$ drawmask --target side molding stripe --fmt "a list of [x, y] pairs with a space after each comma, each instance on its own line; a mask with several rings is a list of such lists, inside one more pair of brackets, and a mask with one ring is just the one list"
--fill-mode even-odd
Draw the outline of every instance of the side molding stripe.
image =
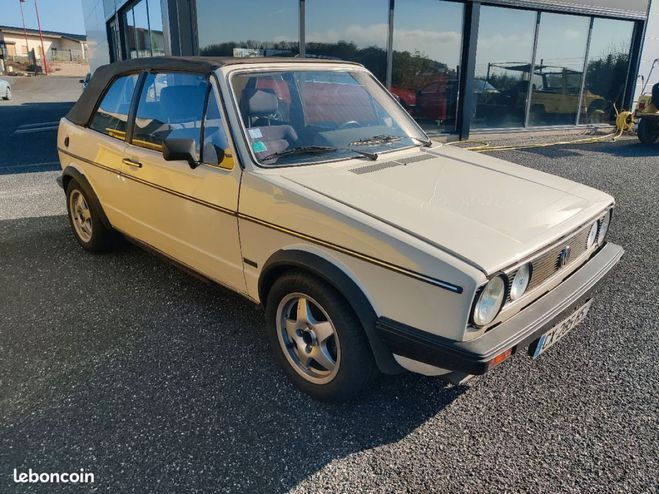
[[436, 279], [418, 272], [390, 263], [333, 243], [328, 241], [307, 235], [245, 214], [236, 212], [198, 199], [144, 180], [125, 174], [120, 171], [76, 155], [58, 146], [59, 151], [76, 159], [137, 182], [215, 210], [275, 230], [342, 253], [361, 260], [421, 281], [458, 294], [464, 292], [462, 287], [442, 280]]

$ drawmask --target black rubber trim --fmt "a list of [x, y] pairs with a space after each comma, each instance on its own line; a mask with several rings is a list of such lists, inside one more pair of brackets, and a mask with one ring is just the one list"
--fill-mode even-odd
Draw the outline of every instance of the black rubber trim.
[[528, 345], [537, 339], [555, 324], [566, 317], [579, 306], [586, 302], [607, 273], [617, 264], [625, 251], [619, 246], [608, 243], [584, 265], [554, 289], [518, 313], [489, 332], [472, 341], [457, 341], [424, 331], [384, 317], [379, 318], [376, 323], [376, 332], [394, 354], [446, 369], [472, 374], [482, 374], [488, 371], [488, 362], [494, 357], [511, 348], [515, 351]]
[[279, 275], [288, 270], [297, 268], [308, 272], [326, 281], [343, 295], [354, 311], [364, 328], [380, 371], [386, 374], [397, 374], [403, 371], [402, 367], [395, 361], [391, 352], [377, 335], [375, 329], [377, 316], [367, 297], [351, 278], [341, 269], [325, 259], [309, 252], [292, 250], [279, 250], [272, 255], [264, 265], [259, 280], [259, 298], [263, 304], [266, 300], [269, 289]]
[[62, 181], [62, 187], [64, 190], [64, 181], [65, 177], [69, 177], [77, 182], [84, 192], [86, 197], [93, 205], [99, 213], [100, 219], [106, 229], [113, 229], [113, 228], [106, 215], [95, 193], [93, 188], [85, 176], [72, 166], [67, 166], [63, 171], [60, 177]]

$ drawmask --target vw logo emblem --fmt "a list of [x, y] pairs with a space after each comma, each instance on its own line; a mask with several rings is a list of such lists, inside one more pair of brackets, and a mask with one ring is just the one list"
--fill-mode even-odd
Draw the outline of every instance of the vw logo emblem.
[[571, 247], [567, 244], [560, 253], [558, 259], [558, 267], [560, 268], [566, 265], [568, 262], [570, 258], [571, 252]]

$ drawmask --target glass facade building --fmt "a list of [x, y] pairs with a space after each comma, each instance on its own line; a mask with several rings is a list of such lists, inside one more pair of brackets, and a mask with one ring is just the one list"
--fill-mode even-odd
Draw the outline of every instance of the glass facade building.
[[[644, 28], [649, 0], [493, 0], [488, 2], [441, 0], [204, 0], [83, 0], [88, 36], [93, 43], [94, 33], [99, 38], [96, 53], [91, 46], [92, 66], [108, 61], [165, 54], [241, 57], [266, 56], [320, 58], [355, 61], [370, 69], [429, 134], [453, 134], [465, 139], [471, 132], [499, 129], [533, 129], [555, 126], [595, 125], [613, 122], [617, 108], [631, 107]], [[108, 56], [101, 56], [105, 46]]]

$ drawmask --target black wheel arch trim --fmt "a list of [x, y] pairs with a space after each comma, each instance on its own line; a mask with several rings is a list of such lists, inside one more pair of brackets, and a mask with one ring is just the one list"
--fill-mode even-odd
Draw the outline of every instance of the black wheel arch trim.
[[65, 192], [70, 180], [75, 180], [83, 190], [83, 191], [100, 215], [100, 219], [104, 226], [109, 229], [113, 228], [107, 217], [103, 208], [93, 188], [86, 177], [78, 170], [69, 164], [62, 172], [61, 181], [59, 176], [57, 182], [60, 183]]
[[263, 266], [258, 283], [259, 297], [263, 304], [266, 300], [268, 291], [276, 279], [284, 270], [297, 269], [305, 271], [326, 281], [336, 289], [344, 296], [363, 326], [379, 369], [386, 374], [397, 374], [405, 371], [395, 360], [392, 353], [377, 334], [375, 328], [378, 318], [368, 298], [352, 279], [338, 266], [318, 255], [310, 252], [299, 250], [279, 250], [272, 255]]

